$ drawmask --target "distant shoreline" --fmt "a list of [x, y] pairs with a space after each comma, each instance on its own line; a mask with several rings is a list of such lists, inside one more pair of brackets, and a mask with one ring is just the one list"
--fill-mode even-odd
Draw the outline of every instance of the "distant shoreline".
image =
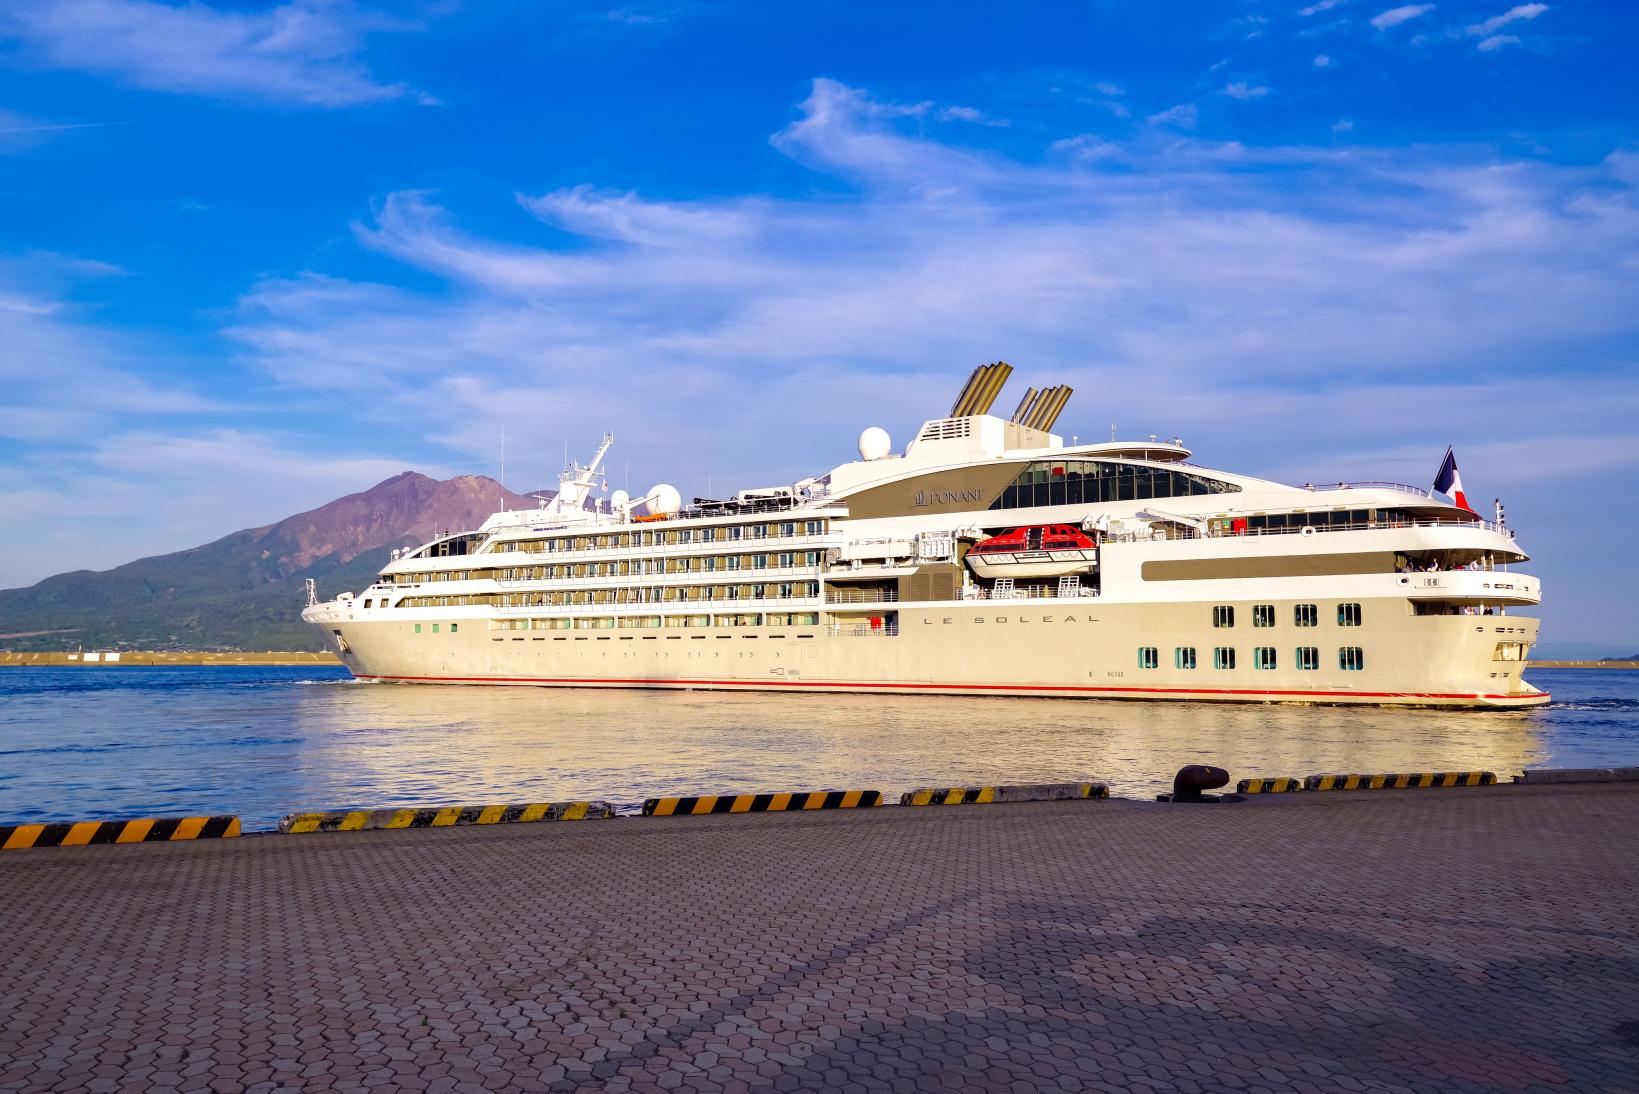
[[1544, 668], [1595, 669], [1599, 668], [1614, 669], [1639, 669], [1639, 660], [1608, 661], [1586, 660], [1534, 660], [1527, 662], [1527, 668]]
[[55, 666], [116, 667], [123, 665], [150, 666], [219, 666], [223, 667], [337, 665], [338, 659], [327, 651], [277, 651], [255, 652], [227, 651], [185, 651], [163, 652], [137, 651], [33, 652], [0, 652], [0, 667]]

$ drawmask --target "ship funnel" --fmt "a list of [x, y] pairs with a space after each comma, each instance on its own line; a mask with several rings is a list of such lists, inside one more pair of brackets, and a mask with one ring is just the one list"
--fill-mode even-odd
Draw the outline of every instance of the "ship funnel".
[[956, 418], [988, 413], [1013, 370], [1005, 361], [977, 366], [960, 392], [947, 417]]

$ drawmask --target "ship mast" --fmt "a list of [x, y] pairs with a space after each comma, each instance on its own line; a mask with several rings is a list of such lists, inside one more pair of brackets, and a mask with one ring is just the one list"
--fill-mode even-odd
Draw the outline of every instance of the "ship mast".
[[560, 515], [580, 512], [593, 489], [600, 473], [599, 469], [607, 453], [614, 443], [614, 434], [606, 432], [590, 464], [585, 466], [572, 462], [559, 476], [559, 490], [551, 506], [553, 512]]

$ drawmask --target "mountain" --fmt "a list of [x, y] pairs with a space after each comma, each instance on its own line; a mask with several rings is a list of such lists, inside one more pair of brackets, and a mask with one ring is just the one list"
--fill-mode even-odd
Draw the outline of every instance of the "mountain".
[[463, 476], [441, 481], [407, 471], [365, 490], [264, 527], [242, 530], [190, 550], [141, 559], [104, 572], [76, 571], [50, 577], [29, 588], [0, 591], [0, 636], [0, 647], [19, 650], [128, 647], [151, 649], [309, 650], [321, 648], [316, 633], [300, 620], [304, 579], [315, 578], [323, 596], [368, 585], [395, 547], [420, 544], [442, 532], [475, 528], [500, 509], [535, 508], [535, 498], [511, 492], [487, 477]]

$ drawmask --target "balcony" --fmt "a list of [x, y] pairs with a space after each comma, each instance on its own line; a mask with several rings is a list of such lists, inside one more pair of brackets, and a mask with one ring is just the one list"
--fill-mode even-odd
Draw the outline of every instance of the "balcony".
[[1408, 596], [1415, 599], [1457, 600], [1493, 604], [1538, 604], [1541, 598], [1541, 581], [1535, 577], [1499, 570], [1455, 570], [1435, 572], [1421, 572], [1393, 575], [1397, 586]]

